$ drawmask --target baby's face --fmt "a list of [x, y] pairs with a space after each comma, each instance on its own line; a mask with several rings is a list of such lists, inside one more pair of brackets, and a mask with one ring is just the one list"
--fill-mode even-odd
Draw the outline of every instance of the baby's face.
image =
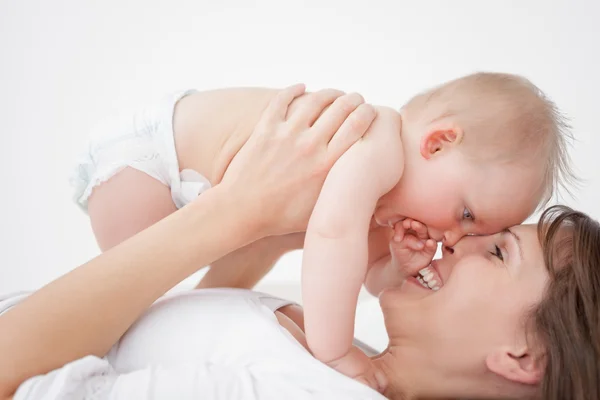
[[540, 180], [539, 174], [534, 169], [507, 164], [478, 163], [469, 159], [457, 149], [411, 165], [406, 165], [403, 177], [395, 188], [379, 200], [375, 213], [375, 219], [381, 225], [391, 225], [407, 216], [428, 225], [429, 236], [436, 241], [443, 241], [445, 245], [452, 246], [462, 237], [468, 234], [493, 234], [507, 227], [522, 223], [535, 209], [540, 199], [538, 188]]

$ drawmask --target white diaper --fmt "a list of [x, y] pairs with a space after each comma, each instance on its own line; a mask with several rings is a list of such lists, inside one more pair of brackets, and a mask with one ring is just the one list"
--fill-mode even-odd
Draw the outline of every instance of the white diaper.
[[190, 90], [169, 95], [160, 101], [125, 118], [113, 118], [95, 128], [87, 150], [81, 158], [71, 179], [71, 183], [75, 189], [74, 200], [87, 212], [88, 199], [95, 187], [111, 178], [126, 167], [130, 167], [145, 173], [171, 188], [172, 199], [179, 209], [192, 201], [200, 194], [211, 187], [210, 182], [203, 176], [192, 170], [180, 171], [174, 142], [173, 121], [174, 107], [179, 100], [194, 91]]

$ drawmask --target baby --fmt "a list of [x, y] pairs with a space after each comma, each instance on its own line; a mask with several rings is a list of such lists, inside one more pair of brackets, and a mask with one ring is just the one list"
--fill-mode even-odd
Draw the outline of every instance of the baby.
[[[377, 294], [387, 287], [398, 285], [411, 276], [426, 290], [437, 291], [443, 284], [435, 269], [429, 265], [440, 241], [449, 248], [466, 234], [490, 234], [522, 222], [550, 197], [561, 176], [568, 176], [566, 152], [566, 127], [554, 105], [530, 82], [521, 77], [504, 74], [479, 73], [452, 81], [414, 97], [398, 113], [382, 108], [369, 133], [338, 160], [328, 175], [308, 225], [305, 242], [302, 275], [304, 322], [307, 343], [315, 357], [348, 375], [373, 382], [367, 357], [352, 345], [354, 318], [359, 291], [363, 282], [371, 293]], [[377, 224], [394, 228], [391, 255], [368, 265], [367, 235], [373, 214]]]
[[[439, 240], [449, 247], [464, 235], [494, 233], [523, 221], [551, 194], [565, 164], [565, 137], [564, 126], [555, 108], [536, 87], [521, 77], [505, 74], [479, 73], [455, 80], [413, 98], [399, 112], [378, 106], [377, 116], [365, 135], [339, 159], [329, 173], [310, 219], [306, 234], [302, 276], [306, 339], [314, 356], [345, 374], [371, 382], [366, 356], [352, 346], [354, 317], [360, 287], [363, 283], [375, 296], [387, 287], [400, 285], [408, 275], [418, 275], [420, 268], [424, 289], [437, 290], [442, 284], [431, 269], [422, 269], [432, 258]], [[106, 250], [184, 206], [204, 191], [220, 182], [229, 164], [252, 133], [262, 112], [277, 91], [265, 89], [226, 89], [213, 91], [180, 93], [120, 124], [103, 129], [80, 164], [74, 182], [77, 189], [76, 200], [90, 215], [93, 230], [102, 250]], [[302, 108], [304, 98], [321, 103], [315, 109], [344, 110], [346, 117], [351, 111], [360, 112], [363, 101], [359, 95], [327, 90], [297, 98], [291, 106]], [[378, 225], [396, 228], [395, 239], [403, 244], [393, 260], [389, 255], [369, 264], [369, 232], [373, 225], [373, 216]]]

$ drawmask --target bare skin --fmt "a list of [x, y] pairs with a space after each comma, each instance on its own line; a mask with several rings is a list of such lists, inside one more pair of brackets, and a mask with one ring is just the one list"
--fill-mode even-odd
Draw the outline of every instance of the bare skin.
[[[173, 286], [205, 265], [262, 238], [295, 232], [305, 227], [316, 199], [298, 199], [296, 195], [300, 188], [308, 188], [310, 192], [318, 193], [328, 171], [343, 153], [364, 134], [374, 117], [372, 110], [348, 130], [338, 126], [331, 129], [317, 129], [306, 124], [290, 125], [287, 121], [302, 121], [305, 116], [299, 113], [285, 115], [291, 101], [303, 91], [303, 87], [292, 87], [274, 98], [265, 111], [255, 132], [230, 166], [220, 183], [190, 204], [44, 287], [0, 317], [0, 399], [12, 399], [19, 385], [31, 377], [46, 373], [87, 355], [103, 356], [148, 307]], [[255, 217], [265, 205], [271, 212], [259, 218]], [[293, 315], [281, 314], [293, 320]]]
[[[180, 170], [191, 169], [206, 177], [213, 186], [218, 185], [232, 160], [249, 138], [267, 105], [280, 91], [275, 89], [253, 88], [233, 88], [194, 93], [178, 101], [173, 119], [176, 149]], [[105, 183], [95, 188], [89, 200], [89, 211], [92, 228], [101, 249], [105, 251], [164, 218], [177, 210], [171, 198], [169, 188], [140, 171], [131, 168], [127, 168]], [[199, 283], [198, 288], [219, 287], [251, 288], [272, 269], [281, 256], [290, 251], [302, 248], [304, 243], [303, 231], [286, 235], [269, 237], [250, 244], [211, 263], [211, 268]], [[305, 117], [313, 122], [323, 113], [330, 111], [331, 123], [340, 125], [352, 111], [357, 120], [372, 111], [365, 103], [361, 96], [330, 89], [326, 89], [318, 92], [301, 95], [289, 106], [288, 116], [311, 107], [311, 111], [304, 111]], [[387, 250], [382, 241], [381, 250], [373, 252], [372, 256], [379, 259]], [[350, 118], [347, 122], [348, 129], [357, 123]], [[314, 197], [316, 193], [302, 193], [307, 198]]]

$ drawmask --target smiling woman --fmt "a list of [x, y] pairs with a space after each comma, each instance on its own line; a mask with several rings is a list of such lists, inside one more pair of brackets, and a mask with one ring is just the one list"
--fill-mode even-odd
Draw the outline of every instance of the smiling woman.
[[[144, 288], [160, 285], [153, 292], [174, 281], [173, 273], [181, 275], [198, 265], [196, 258], [180, 257], [168, 265], [163, 254], [166, 248], [179, 255], [197, 252], [195, 213], [205, 208], [194, 203], [107, 253], [28, 298], [0, 316], [0, 344], [3, 354], [0, 377], [22, 383], [14, 399], [64, 399], [67, 393], [87, 393], [89, 398], [114, 398], [135, 392], [136, 398], [187, 398], [205, 396], [222, 399], [254, 396], [261, 399], [308, 398], [381, 399], [382, 395], [320, 363], [304, 347], [302, 314], [286, 309], [288, 302], [247, 290], [203, 289], [159, 300], [134, 322], [131, 314], [139, 310], [138, 304], [150, 295]], [[600, 225], [585, 215], [560, 206], [545, 212], [539, 226], [517, 226], [493, 236], [467, 237], [443, 252], [443, 257], [428, 268], [427, 280], [439, 279], [439, 290], [425, 287], [413, 278], [399, 287], [383, 291], [380, 299], [389, 338], [389, 348], [371, 361], [385, 387], [384, 395], [391, 400], [464, 398], [578, 400], [598, 400], [599, 394], [600, 337], [597, 294], [600, 290]], [[149, 279], [134, 293], [129, 289], [141, 274]], [[225, 197], [207, 197], [200, 198], [222, 206]], [[223, 246], [230, 235], [216, 236], [214, 246]], [[54, 398], [46, 395], [50, 386], [57, 390]], [[186, 235], [175, 236], [182, 226], [187, 226]], [[9, 308], [24, 299], [9, 300]], [[151, 252], [161, 240], [160, 252]], [[82, 357], [88, 353], [105, 357]], [[231, 223], [244, 217], [240, 213]], [[78, 288], [89, 287], [88, 293]], [[114, 266], [101, 264], [112, 261]]]
[[[564, 207], [552, 207], [544, 213], [538, 226], [517, 226], [491, 236], [465, 237], [453, 247], [444, 247], [443, 256], [399, 288], [383, 291], [380, 299], [390, 340], [388, 350], [376, 361], [389, 372], [390, 383], [389, 397], [403, 396], [422, 398], [462, 397], [467, 398], [528, 398], [537, 395], [544, 399], [600, 399], [600, 339], [598, 294], [600, 290], [600, 225], [585, 215]], [[437, 279], [438, 292], [421, 282], [430, 282]]]

